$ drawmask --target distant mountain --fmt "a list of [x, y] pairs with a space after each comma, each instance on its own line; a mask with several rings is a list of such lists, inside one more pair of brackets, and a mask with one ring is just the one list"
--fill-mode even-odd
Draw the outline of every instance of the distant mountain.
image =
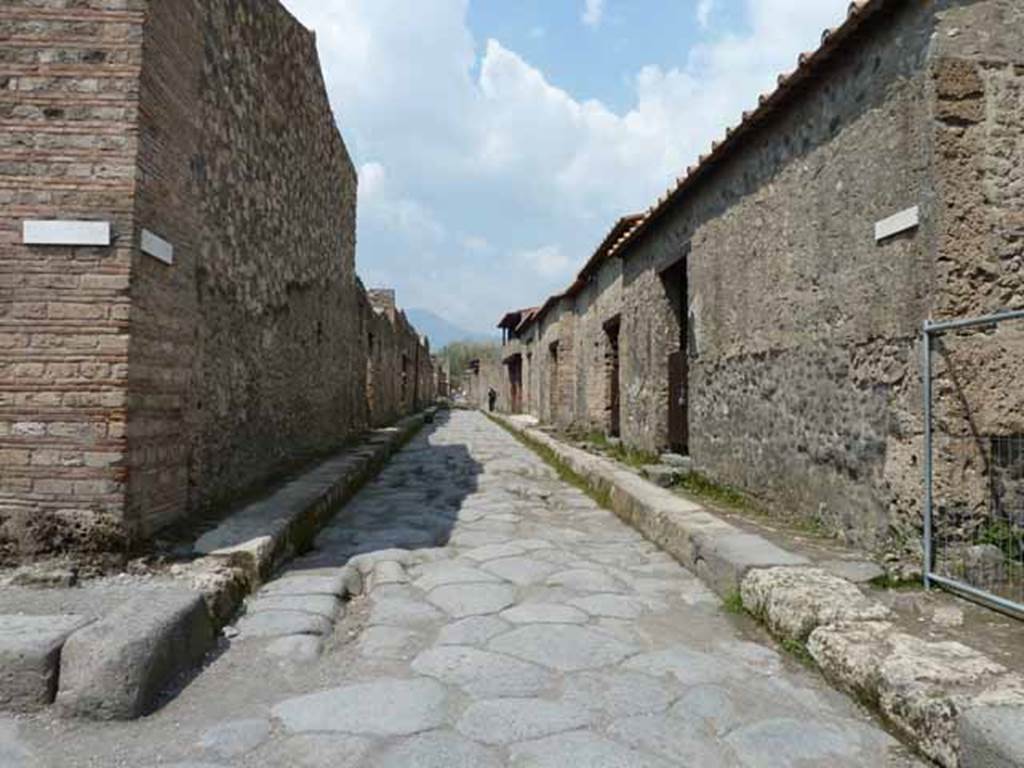
[[471, 331], [459, 327], [433, 312], [423, 309], [414, 308], [405, 310], [406, 316], [420, 334], [425, 335], [429, 338], [431, 350], [437, 351], [452, 342], [461, 341], [491, 341], [499, 338], [497, 333], [487, 334]]

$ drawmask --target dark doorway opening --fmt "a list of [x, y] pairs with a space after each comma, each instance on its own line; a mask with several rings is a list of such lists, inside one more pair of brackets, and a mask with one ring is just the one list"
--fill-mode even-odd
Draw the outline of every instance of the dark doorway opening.
[[506, 361], [508, 371], [510, 390], [510, 405], [511, 413], [519, 415], [522, 411], [522, 356], [517, 354], [513, 356]]
[[559, 342], [555, 341], [549, 347], [549, 370], [548, 393], [548, 408], [549, 412], [548, 416], [550, 423], [556, 424], [558, 419], [559, 385]]
[[684, 455], [689, 455], [690, 430], [689, 407], [690, 403], [689, 390], [689, 318], [688, 247], [681, 257], [660, 274], [677, 326], [676, 348], [669, 354], [667, 362], [668, 384], [667, 422], [669, 447], [672, 451]]
[[621, 319], [619, 315], [604, 323], [604, 329], [607, 341], [605, 362], [606, 378], [606, 402], [608, 433], [611, 437], [621, 437], [620, 361], [620, 335]]

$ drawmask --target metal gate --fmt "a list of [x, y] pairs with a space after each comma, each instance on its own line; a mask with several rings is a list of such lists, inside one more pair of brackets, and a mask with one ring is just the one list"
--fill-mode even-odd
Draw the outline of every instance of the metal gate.
[[1024, 618], [1024, 321], [1024, 310], [962, 320], [924, 324], [923, 342], [925, 426], [924, 445], [925, 498], [924, 511], [924, 569], [926, 586], [936, 585], [1020, 618]]

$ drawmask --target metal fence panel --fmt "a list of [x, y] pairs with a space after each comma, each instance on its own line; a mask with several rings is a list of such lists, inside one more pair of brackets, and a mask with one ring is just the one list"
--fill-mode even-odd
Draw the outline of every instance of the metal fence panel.
[[925, 584], [940, 586], [1024, 619], [1024, 381], [1018, 373], [1024, 352], [1024, 310], [989, 316], [925, 325], [923, 339], [925, 427], [924, 452], [925, 477], [924, 530]]

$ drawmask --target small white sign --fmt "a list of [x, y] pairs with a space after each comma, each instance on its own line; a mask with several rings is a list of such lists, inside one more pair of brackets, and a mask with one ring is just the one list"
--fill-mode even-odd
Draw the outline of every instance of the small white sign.
[[901, 233], [918, 227], [920, 222], [920, 213], [919, 206], [915, 206], [876, 223], [875, 228], [876, 243]]
[[23, 224], [23, 243], [27, 245], [76, 246], [109, 246], [111, 242], [111, 228], [109, 222], [60, 220], [25, 220]]
[[141, 235], [141, 242], [140, 246], [142, 251], [162, 262], [169, 265], [173, 265], [174, 261], [173, 257], [174, 249], [172, 244], [156, 235], [147, 229], [143, 229]]

